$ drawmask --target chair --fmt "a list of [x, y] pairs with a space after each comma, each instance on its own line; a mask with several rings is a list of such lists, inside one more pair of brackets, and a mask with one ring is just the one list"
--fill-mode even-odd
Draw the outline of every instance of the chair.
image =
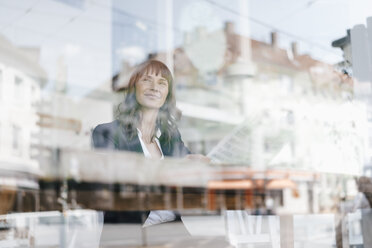
[[280, 233], [279, 216], [261, 216], [249, 215], [246, 211], [238, 210], [228, 210], [225, 215], [226, 221], [226, 231], [227, 237], [231, 245], [238, 247], [245, 246], [251, 244], [267, 244], [274, 248], [280, 248]]

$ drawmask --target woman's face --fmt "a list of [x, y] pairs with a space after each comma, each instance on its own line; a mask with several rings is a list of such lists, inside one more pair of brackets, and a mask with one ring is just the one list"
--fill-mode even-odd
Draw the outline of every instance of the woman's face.
[[160, 109], [164, 104], [168, 94], [168, 81], [160, 75], [156, 74], [152, 72], [150, 73], [145, 73], [138, 81], [135, 86], [136, 90], [136, 98], [138, 102], [142, 107], [152, 109]]

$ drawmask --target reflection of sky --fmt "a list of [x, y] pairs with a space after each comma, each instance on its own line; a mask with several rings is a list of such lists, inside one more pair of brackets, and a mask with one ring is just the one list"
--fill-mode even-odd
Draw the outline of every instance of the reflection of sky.
[[[112, 11], [113, 29], [112, 38], [113, 68], [113, 72], [116, 73], [120, 70], [122, 61], [125, 61], [131, 64], [135, 64], [136, 62], [144, 60], [149, 52], [157, 50], [157, 36], [162, 34], [160, 29], [161, 25], [156, 25], [157, 21], [157, 13], [156, 11], [157, 1], [151, 1], [141, 0], [128, 3], [127, 1], [113, 0], [112, 5], [113, 13]], [[117, 23], [122, 23], [125, 25], [114, 25]]]
[[[223, 28], [225, 21], [231, 21], [236, 23], [237, 33], [246, 33], [240, 24], [242, 19], [250, 19], [250, 35], [255, 39], [269, 42], [269, 33], [274, 30], [279, 33], [279, 43], [281, 47], [288, 49], [293, 41], [298, 41], [300, 52], [312, 54], [316, 58], [332, 63], [340, 62], [342, 54], [341, 50], [331, 47], [331, 42], [346, 35], [346, 30], [356, 24], [365, 22], [366, 16], [372, 16], [372, 8], [364, 8], [372, 4], [365, 0], [352, 1], [348, 0], [337, 1], [333, 0], [310, 0], [296, 1], [292, 0], [268, 1], [250, 0], [250, 17], [245, 17], [239, 8], [239, 1], [214, 0], [202, 1], [188, 1], [174, 0], [173, 5], [173, 20], [174, 42], [175, 46], [181, 46], [184, 32], [189, 32], [199, 26], [203, 26], [209, 31]], [[141, 0], [129, 4], [117, 1], [121, 8], [125, 7], [130, 13], [142, 13], [141, 17], [153, 18], [158, 21], [161, 17], [156, 17], [155, 11], [148, 11], [149, 9], [154, 10], [150, 4], [144, 4], [145, 0]], [[164, 28], [160, 21], [157, 25], [146, 32], [146, 37], [153, 41], [152, 46], [141, 46], [151, 51], [164, 49], [161, 44], [156, 44], [157, 40], [152, 32], [155, 27], [155, 35], [162, 35]], [[153, 4], [163, 4], [167, 1], [154, 1]], [[135, 37], [127, 37], [126, 39], [135, 39]], [[139, 40], [137, 44], [142, 44]]]
[[[68, 83], [69, 89], [76, 86], [84, 92], [96, 87], [111, 77], [111, 72], [119, 70], [123, 59], [133, 63], [142, 60], [148, 53], [165, 49], [166, 30], [173, 30], [171, 41], [174, 46], [180, 46], [183, 41], [184, 31], [192, 31], [195, 27], [203, 25], [210, 31], [222, 28], [227, 20], [235, 22], [238, 33], [246, 33], [239, 21], [245, 18], [239, 8], [239, 1], [223, 0], [186, 1], [176, 0], [172, 1], [164, 0], [151, 1], [145, 0], [127, 1], [111, 0], [78, 1], [78, 5], [66, 0], [20, 0], [16, 1], [0, 0], [0, 33], [17, 45], [41, 47], [41, 65], [47, 71], [51, 89], [57, 73], [57, 60], [63, 56], [62, 62], [67, 66]], [[341, 51], [331, 47], [330, 42], [346, 35], [346, 29], [358, 23], [365, 23], [366, 16], [372, 16], [372, 2], [368, 0], [294, 0], [269, 1], [251, 0], [249, 13], [251, 36], [256, 39], [269, 42], [269, 32], [275, 29], [279, 34], [280, 47], [289, 48], [290, 41], [298, 41], [301, 53], [310, 53], [315, 57], [333, 63], [341, 60]], [[174, 13], [167, 20], [165, 4], [170, 2]]]
[[63, 1], [54, 1], [44, 0], [30, 1], [22, 0], [15, 2], [2, 0], [0, 3], [0, 33], [16, 45], [26, 47], [32, 46], [41, 48], [40, 63], [48, 75], [48, 83], [47, 88], [54, 88], [57, 73], [64, 69], [58, 68], [58, 60], [66, 67], [68, 92], [74, 91], [74, 86], [81, 89], [76, 95], [82, 95], [111, 77], [111, 73], [110, 54], [111, 40], [110, 18], [111, 12], [110, 4], [105, 7], [95, 4], [88, 4], [86, 0], [83, 8], [77, 8], [73, 5], [63, 3]]
[[[320, 58], [325, 57], [328, 62], [339, 62], [341, 51], [331, 47], [331, 42], [346, 35], [346, 30], [348, 27], [347, 13], [348, 15], [348, 4], [346, 0], [336, 1], [295, 1], [291, 0], [275, 1], [270, 1], [270, 5], [261, 1], [253, 0], [251, 6], [252, 17], [269, 24], [278, 29], [280, 45], [289, 48], [289, 43], [296, 40], [299, 44], [300, 53], [311, 53]], [[268, 41], [268, 28], [265, 28], [253, 21], [252, 26], [252, 34], [258, 38], [265, 37]]]

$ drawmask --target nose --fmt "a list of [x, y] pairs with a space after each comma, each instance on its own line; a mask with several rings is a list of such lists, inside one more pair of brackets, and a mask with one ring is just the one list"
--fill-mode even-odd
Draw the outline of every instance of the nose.
[[151, 85], [151, 86], [150, 90], [158, 92], [159, 91], [157, 83], [153, 81]]

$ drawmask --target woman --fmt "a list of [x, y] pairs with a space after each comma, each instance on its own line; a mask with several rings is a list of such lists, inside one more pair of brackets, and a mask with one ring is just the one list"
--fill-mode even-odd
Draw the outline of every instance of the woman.
[[[173, 79], [171, 73], [165, 64], [159, 61], [153, 60], [149, 60], [139, 65], [132, 75], [129, 81], [127, 94], [124, 101], [119, 107], [119, 114], [117, 120], [109, 123], [99, 125], [94, 129], [92, 135], [94, 148], [105, 148], [119, 150], [123, 150], [143, 153], [145, 157], [156, 159], [162, 159], [166, 156], [179, 157], [184, 157], [209, 162], [209, 158], [198, 154], [191, 154], [182, 141], [181, 136], [177, 128], [176, 123], [180, 116], [180, 112], [176, 107]], [[121, 212], [120, 214], [116, 212], [105, 212], [105, 222], [143, 222], [143, 216], [147, 216], [148, 212]], [[156, 223], [173, 220], [176, 216], [170, 211], [161, 212], [157, 211], [151, 211], [150, 216], [145, 223]]]
[[[190, 153], [183, 143], [179, 132], [176, 126], [176, 120], [180, 117], [180, 113], [176, 107], [176, 102], [174, 94], [174, 87], [172, 75], [166, 65], [159, 61], [153, 60], [149, 60], [139, 65], [130, 78], [128, 86], [128, 91], [124, 101], [119, 107], [119, 114], [117, 120], [110, 123], [98, 125], [94, 130], [92, 135], [94, 148], [106, 148], [144, 153], [146, 157], [157, 159], [165, 158], [163, 156], [183, 157]], [[188, 156], [192, 159], [196, 156]]]

